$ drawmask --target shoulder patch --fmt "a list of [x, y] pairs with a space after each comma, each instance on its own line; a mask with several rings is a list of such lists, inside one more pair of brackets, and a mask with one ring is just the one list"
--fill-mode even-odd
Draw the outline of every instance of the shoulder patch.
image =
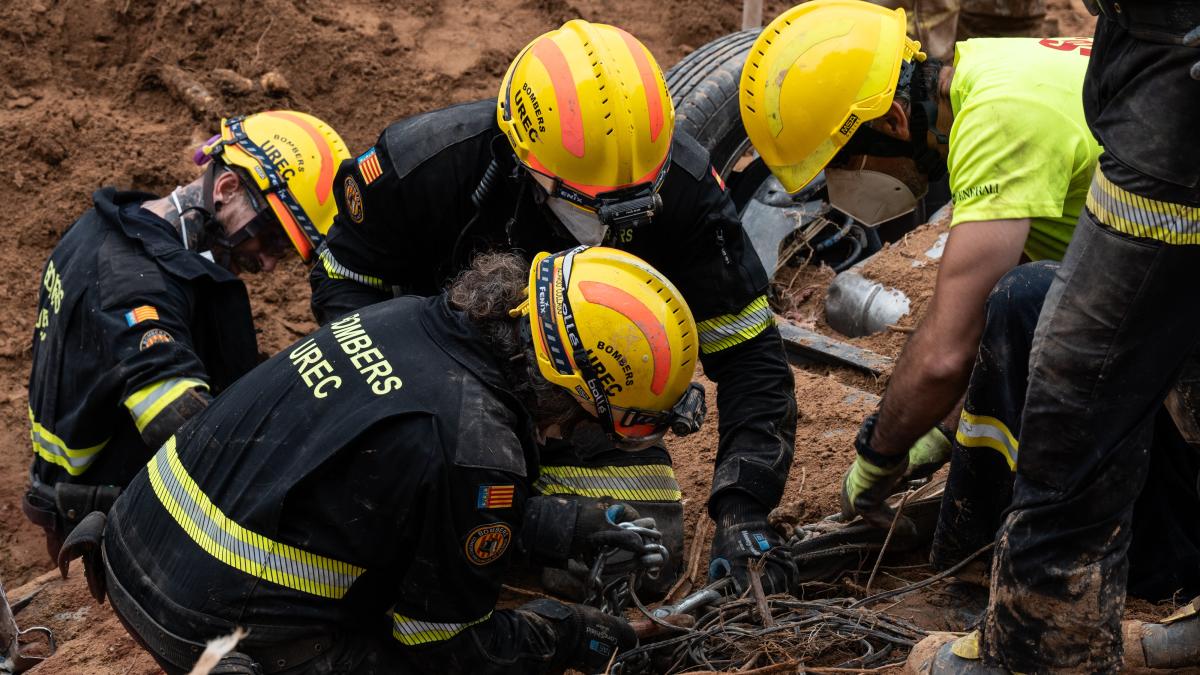
[[673, 140], [671, 158], [673, 163], [678, 165], [696, 180], [702, 179], [710, 168], [710, 156], [708, 151], [697, 141], [689, 135], [676, 129]]
[[468, 534], [464, 548], [466, 556], [471, 563], [480, 566], [487, 565], [499, 559], [506, 550], [511, 539], [512, 529], [505, 523], [498, 522], [477, 527]]
[[170, 334], [163, 330], [155, 328], [144, 333], [139, 342], [139, 351], [143, 351], [152, 346], [159, 344], [166, 344], [174, 341]]
[[468, 376], [463, 379], [457, 445], [454, 451], [454, 464], [460, 467], [500, 471], [520, 477], [527, 477], [523, 446], [514, 429], [518, 423], [517, 416], [480, 383], [476, 378]]
[[383, 174], [376, 148], [373, 147], [357, 158], [356, 162], [365, 185], [369, 185]]
[[353, 175], [347, 175], [343, 183], [344, 199], [347, 214], [354, 223], [362, 223], [364, 216], [364, 207], [362, 195], [357, 183]]

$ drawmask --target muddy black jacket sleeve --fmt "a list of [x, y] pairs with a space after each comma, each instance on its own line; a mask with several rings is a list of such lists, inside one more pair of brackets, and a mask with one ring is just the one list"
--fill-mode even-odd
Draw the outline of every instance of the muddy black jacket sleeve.
[[[492, 467], [447, 465], [430, 467], [420, 480], [404, 481], [419, 491], [405, 536], [416, 554], [399, 580], [397, 599], [392, 609], [391, 634], [403, 662], [419, 672], [526, 673], [543, 672], [562, 661], [560, 633], [563, 628], [529, 611], [494, 609], [502, 581], [517, 551], [523, 510], [529, 489], [523, 477]], [[491, 438], [496, 448], [504, 445], [511, 433], [497, 426]]]
[[696, 319], [705, 376], [716, 382], [720, 425], [719, 442], [709, 509], [725, 495], [740, 493], [770, 509], [778, 503], [793, 459], [796, 409], [793, 378], [767, 297], [768, 278], [742, 227], [721, 180], [709, 164], [708, 153], [692, 138], [677, 132], [672, 154], [674, 164], [662, 190], [664, 214], [646, 229], [649, 241], [631, 242], [629, 249], [663, 271], [683, 294]]

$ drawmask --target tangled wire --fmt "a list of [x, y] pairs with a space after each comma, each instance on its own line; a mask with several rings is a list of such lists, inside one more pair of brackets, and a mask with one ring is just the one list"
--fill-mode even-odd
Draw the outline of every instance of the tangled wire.
[[767, 617], [759, 616], [758, 602], [751, 598], [741, 598], [718, 605], [699, 618], [695, 626], [681, 635], [638, 647], [620, 658], [621, 672], [686, 672], [699, 669], [714, 671], [740, 670], [773, 664], [798, 664], [843, 657], [837, 668], [873, 668], [889, 664], [889, 660], [901, 662], [894, 654], [903, 654], [926, 634], [922, 629], [895, 617], [863, 607], [853, 607], [854, 599], [800, 600], [790, 596], [779, 595], [766, 598]]

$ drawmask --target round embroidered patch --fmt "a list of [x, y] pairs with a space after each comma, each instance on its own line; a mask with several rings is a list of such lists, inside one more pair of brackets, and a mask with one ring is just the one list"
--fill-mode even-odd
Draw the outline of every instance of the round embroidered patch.
[[173, 342], [173, 338], [166, 331], [155, 328], [144, 333], [140, 340], [139, 349], [144, 350], [154, 345]]
[[363, 202], [362, 196], [357, 183], [352, 176], [347, 176], [344, 182], [344, 193], [345, 201], [351, 220], [356, 223], [362, 223], [364, 215]]
[[476, 565], [485, 565], [493, 562], [500, 558], [507, 548], [511, 537], [511, 528], [507, 525], [500, 522], [487, 525], [480, 526], [471, 531], [467, 538], [465, 546], [465, 552], [470, 562]]

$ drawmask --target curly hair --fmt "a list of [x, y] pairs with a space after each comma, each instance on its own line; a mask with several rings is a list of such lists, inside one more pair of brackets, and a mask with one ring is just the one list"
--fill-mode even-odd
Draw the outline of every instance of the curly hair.
[[451, 307], [464, 313], [496, 356], [513, 393], [527, 409], [540, 427], [555, 424], [567, 429], [586, 412], [565, 389], [548, 381], [541, 375], [532, 346], [522, 335], [518, 323], [527, 319], [509, 317], [509, 310], [516, 307], [527, 297], [529, 264], [520, 254], [505, 252], [492, 252], [476, 255], [470, 266], [449, 283], [446, 293]]

